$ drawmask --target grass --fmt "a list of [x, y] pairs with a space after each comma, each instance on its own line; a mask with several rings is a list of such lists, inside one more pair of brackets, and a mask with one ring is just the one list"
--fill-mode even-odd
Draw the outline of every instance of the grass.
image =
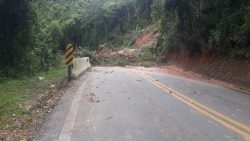
[[[62, 67], [61, 68], [57, 68], [44, 73], [37, 74], [36, 76], [21, 78], [23, 79], [13, 80], [8, 80], [1, 83], [0, 84], [0, 130], [11, 130], [15, 128], [16, 128], [16, 126], [13, 122], [13, 118], [18, 118], [28, 114], [26, 108], [27, 110], [27, 103], [37, 98], [39, 94], [45, 93], [49, 89], [51, 85], [63, 80], [66, 76], [66, 68]], [[38, 78], [40, 77], [44, 77], [44, 79], [42, 80]]]
[[153, 61], [157, 59], [153, 56], [155, 55], [151, 53], [149, 49], [145, 49], [140, 51], [135, 51], [132, 55], [136, 62], [149, 61]]

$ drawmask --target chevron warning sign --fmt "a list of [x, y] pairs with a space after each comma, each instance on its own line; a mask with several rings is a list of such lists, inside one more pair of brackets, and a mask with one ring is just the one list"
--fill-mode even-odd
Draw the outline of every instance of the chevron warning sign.
[[66, 65], [71, 66], [69, 65], [73, 65], [74, 50], [74, 49], [72, 44], [68, 44], [66, 48], [66, 52], [65, 57], [66, 61], [65, 59]]

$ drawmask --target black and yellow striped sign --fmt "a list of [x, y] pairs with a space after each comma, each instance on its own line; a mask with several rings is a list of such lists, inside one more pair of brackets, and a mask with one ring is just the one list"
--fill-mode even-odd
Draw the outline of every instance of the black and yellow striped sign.
[[72, 44], [68, 44], [66, 48], [66, 52], [65, 56], [66, 62], [65, 60], [66, 64], [67, 65], [73, 65], [74, 50], [74, 49]]

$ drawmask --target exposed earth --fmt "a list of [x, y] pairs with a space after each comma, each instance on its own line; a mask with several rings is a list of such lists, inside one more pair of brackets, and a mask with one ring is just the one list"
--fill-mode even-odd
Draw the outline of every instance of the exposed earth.
[[[177, 75], [185, 76], [194, 79], [198, 79], [202, 81], [209, 82], [224, 86], [231, 88], [237, 89], [249, 93], [250, 91], [250, 60], [246, 60], [234, 59], [227, 57], [221, 57], [205, 55], [192, 55], [184, 50], [177, 53], [169, 53], [165, 56], [163, 61], [159, 63], [157, 59], [154, 59], [150, 61], [144, 61], [136, 62], [133, 57], [133, 53], [144, 48], [149, 48], [152, 52], [155, 49], [159, 35], [158, 30], [154, 26], [150, 26], [142, 32], [138, 34], [135, 40], [134, 47], [124, 51], [124, 49], [120, 49], [102, 48], [97, 52], [95, 57], [105, 59], [99, 63], [103, 66], [113, 66], [120, 65], [116, 63], [117, 58], [121, 58], [125, 63], [122, 64], [123, 67], [127, 65], [132, 66], [136, 66], [155, 67], [154, 69], [163, 71]], [[160, 57], [161, 59], [164, 57]]]

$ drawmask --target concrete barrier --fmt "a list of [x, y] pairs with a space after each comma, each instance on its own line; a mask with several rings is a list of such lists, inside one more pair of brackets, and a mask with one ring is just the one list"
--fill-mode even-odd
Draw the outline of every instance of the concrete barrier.
[[78, 77], [78, 76], [89, 68], [91, 67], [91, 65], [89, 61], [89, 58], [87, 57], [83, 58], [78, 58], [74, 59], [73, 67], [72, 72], [72, 77], [74, 78]]

